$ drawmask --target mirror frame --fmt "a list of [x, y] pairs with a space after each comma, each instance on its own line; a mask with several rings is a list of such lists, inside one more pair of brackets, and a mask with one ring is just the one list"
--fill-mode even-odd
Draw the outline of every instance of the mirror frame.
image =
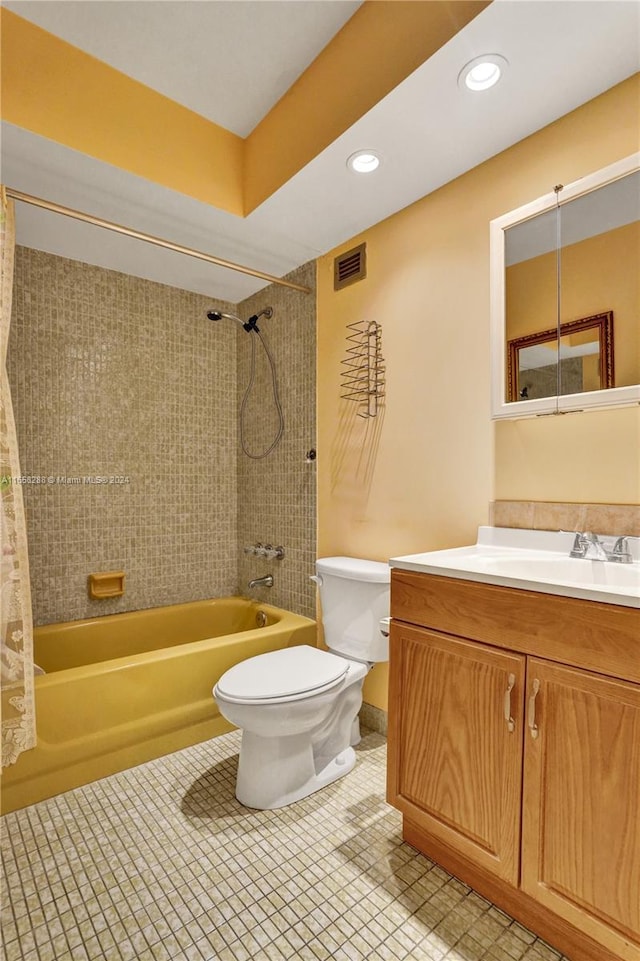
[[[491, 380], [491, 419], [513, 419], [588, 409], [640, 404], [640, 384], [624, 387], [614, 387], [598, 390], [529, 400], [507, 401], [508, 375], [505, 298], [505, 230], [556, 207], [557, 194], [553, 191], [532, 202], [513, 210], [490, 222], [490, 296]], [[578, 197], [593, 191], [640, 169], [640, 152], [637, 152], [562, 188], [560, 207]]]
[[[598, 366], [601, 390], [613, 387], [614, 363], [613, 332], [613, 311], [607, 311], [598, 314], [561, 324], [560, 329], [560, 338], [591, 329], [597, 329], [598, 333], [599, 355]], [[507, 341], [508, 354], [507, 359], [507, 378], [509, 402], [518, 401], [519, 371], [519, 351], [524, 348], [558, 340], [558, 328], [553, 328], [548, 330], [526, 335]]]

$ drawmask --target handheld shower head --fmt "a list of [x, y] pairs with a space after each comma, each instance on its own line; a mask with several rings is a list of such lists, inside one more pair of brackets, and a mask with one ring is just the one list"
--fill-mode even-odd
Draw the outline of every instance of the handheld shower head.
[[245, 324], [240, 318], [233, 314], [212, 309], [207, 312], [207, 318], [212, 321], [218, 321], [224, 319], [232, 320], [240, 324], [245, 331], [249, 333], [254, 330], [258, 333], [257, 320], [262, 316], [269, 318], [273, 315], [273, 308], [267, 307], [248, 319]]
[[207, 311], [207, 318], [212, 321], [218, 321], [224, 319], [232, 320], [244, 326], [243, 321], [239, 318], [232, 314], [223, 312], [216, 310]]
[[245, 439], [245, 417], [247, 402], [255, 382], [256, 366], [256, 337], [251, 337], [251, 364], [249, 381], [245, 390], [240, 407], [240, 445], [246, 456], [256, 460], [260, 460], [272, 452], [279, 443], [284, 431], [284, 417], [279, 396], [275, 364], [268, 344], [256, 322], [262, 317], [271, 318], [274, 312], [272, 306], [267, 306], [250, 317], [244, 322], [234, 314], [215, 309], [211, 309], [206, 312], [207, 318], [212, 321], [219, 321], [223, 319], [228, 319], [240, 324], [245, 331], [250, 334], [254, 332], [260, 340], [270, 367], [274, 402], [278, 417], [278, 427], [273, 441], [263, 450], [259, 453], [253, 453], [247, 447]]

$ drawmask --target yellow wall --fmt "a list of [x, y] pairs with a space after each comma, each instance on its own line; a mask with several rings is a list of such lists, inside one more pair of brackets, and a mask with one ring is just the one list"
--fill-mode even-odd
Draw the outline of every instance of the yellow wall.
[[640, 500], [640, 417], [637, 406], [615, 410], [596, 410], [570, 413], [555, 417], [546, 417], [502, 422], [496, 425], [495, 440], [495, 499], [586, 503], [637, 504]]
[[[489, 221], [550, 191], [556, 182], [569, 183], [638, 149], [638, 102], [640, 79], [637, 75], [321, 258], [318, 273], [318, 554], [343, 554], [382, 559], [395, 555], [474, 542], [478, 524], [486, 523], [491, 497], [632, 502], [638, 501], [638, 411], [625, 409], [493, 424], [490, 419], [489, 378]], [[357, 418], [351, 402], [340, 399], [341, 360], [345, 357], [346, 324], [365, 318], [382, 324], [382, 346], [386, 364], [386, 408], [374, 422]], [[339, 292], [332, 291], [333, 256], [362, 241], [367, 241], [367, 279]], [[386, 667], [380, 665], [366, 679], [365, 700], [386, 708]]]
[[[614, 317], [615, 386], [625, 386], [640, 383], [640, 223], [636, 222], [562, 248], [561, 293], [561, 321], [565, 323], [612, 309]], [[551, 252], [514, 265], [507, 268], [506, 293], [507, 339], [554, 328], [556, 321], [556, 254]]]

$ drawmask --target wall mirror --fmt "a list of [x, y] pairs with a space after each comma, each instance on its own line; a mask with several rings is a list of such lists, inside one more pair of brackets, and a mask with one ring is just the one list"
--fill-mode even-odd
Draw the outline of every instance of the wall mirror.
[[640, 154], [635, 154], [596, 173], [550, 193], [491, 222], [492, 418], [513, 418], [582, 409], [640, 403]]
[[600, 314], [561, 324], [559, 330], [555, 328], [514, 338], [508, 341], [508, 402], [611, 388], [614, 384], [613, 311]]

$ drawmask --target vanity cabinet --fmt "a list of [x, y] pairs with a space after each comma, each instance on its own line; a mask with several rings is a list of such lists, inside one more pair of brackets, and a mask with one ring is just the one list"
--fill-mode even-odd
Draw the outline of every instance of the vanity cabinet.
[[401, 692], [402, 746], [398, 756], [396, 801], [403, 812], [422, 817], [423, 823], [436, 836], [505, 879], [517, 884], [519, 867], [520, 801], [522, 770], [522, 706], [525, 670], [525, 657], [418, 628], [398, 625], [394, 632], [394, 665], [401, 673], [399, 688]]
[[592, 936], [615, 945], [614, 931], [636, 945], [634, 951], [620, 956], [640, 958], [640, 686], [532, 658], [528, 663], [532, 726], [525, 739], [525, 761], [522, 839], [522, 889], [542, 904]]
[[392, 570], [388, 800], [402, 812], [404, 838], [577, 961], [638, 961], [640, 954], [640, 610], [396, 569]]

